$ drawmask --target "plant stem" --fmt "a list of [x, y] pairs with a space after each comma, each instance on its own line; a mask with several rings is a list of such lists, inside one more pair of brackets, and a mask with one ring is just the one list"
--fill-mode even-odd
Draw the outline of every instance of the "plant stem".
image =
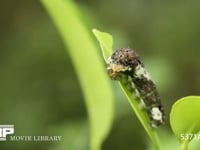
[[137, 117], [141, 123], [151, 140], [156, 149], [157, 150], [161, 150], [161, 148], [160, 141], [156, 132], [153, 128], [150, 127], [149, 120], [146, 114], [146, 113], [143, 112], [139, 106], [140, 105], [138, 101], [134, 99], [131, 93], [126, 89], [125, 85], [122, 84], [124, 83], [119, 82], [119, 83], [129, 102]]
[[188, 141], [183, 141], [182, 143], [181, 141], [180, 150], [188, 150]]

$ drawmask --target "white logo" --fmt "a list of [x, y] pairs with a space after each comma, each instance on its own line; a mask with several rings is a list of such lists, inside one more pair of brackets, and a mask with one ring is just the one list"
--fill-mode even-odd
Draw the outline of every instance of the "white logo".
[[[34, 136], [26, 135], [12, 135], [10, 134], [14, 134], [14, 125], [0, 125], [0, 141], [34, 141], [38, 142], [36, 141], [52, 142], [57, 142], [62, 140], [62, 136], [52, 135], [53, 136], [47, 135]], [[10, 135], [9, 138], [6, 136]]]
[[6, 141], [6, 136], [9, 134], [14, 134], [14, 125], [0, 125], [0, 141]]

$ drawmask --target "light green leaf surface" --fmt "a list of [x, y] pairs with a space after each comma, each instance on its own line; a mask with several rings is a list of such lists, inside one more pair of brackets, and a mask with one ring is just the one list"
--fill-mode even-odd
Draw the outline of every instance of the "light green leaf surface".
[[69, 0], [42, 0], [43, 4], [56, 25], [58, 30], [60, 33], [65, 45], [69, 49], [67, 49], [71, 59], [81, 85], [82, 90], [86, 101], [87, 111], [88, 111], [91, 130], [90, 132], [91, 148], [93, 150], [99, 150], [104, 140], [108, 134], [110, 130], [113, 118], [113, 101], [114, 97], [112, 92], [111, 85], [109, 84], [104, 65], [102, 60], [94, 43], [89, 31], [86, 28], [80, 18], [82, 18], [78, 9], [73, 1]]
[[[141, 110], [139, 102], [133, 98], [132, 94], [126, 87], [122, 82], [119, 82], [120, 85], [127, 98], [135, 113], [138, 118], [149, 136], [153, 143], [156, 148], [156, 149], [160, 149], [160, 143], [156, 133], [154, 129], [150, 127], [149, 119], [145, 111]], [[95, 28], [93, 31], [93, 32], [99, 42], [102, 49], [101, 49], [104, 56], [105, 61], [107, 61], [107, 58], [112, 55], [112, 48], [113, 42], [112, 37], [110, 34], [96, 30]]]
[[105, 32], [101, 32], [95, 29], [92, 30], [94, 34], [99, 42], [101, 47], [104, 59], [107, 60], [112, 53], [113, 39], [111, 35]]
[[188, 144], [192, 138], [196, 134], [200, 131], [200, 96], [189, 96], [180, 99], [174, 104], [170, 113], [170, 123], [173, 131], [175, 135], [179, 140], [181, 144], [181, 149], [185, 150], [186, 149], [187, 149]]

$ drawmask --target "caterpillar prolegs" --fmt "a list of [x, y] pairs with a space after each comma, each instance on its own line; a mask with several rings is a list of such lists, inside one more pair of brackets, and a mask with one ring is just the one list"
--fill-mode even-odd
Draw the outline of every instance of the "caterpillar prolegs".
[[163, 124], [164, 124], [165, 119], [164, 108], [161, 102], [161, 99], [159, 94], [157, 91], [155, 83], [154, 83], [145, 67], [138, 54], [133, 50], [129, 48], [121, 48], [117, 50], [108, 58], [107, 63], [107, 71], [110, 78], [114, 80], [120, 80], [125, 79], [127, 87], [136, 97], [140, 99], [141, 103], [143, 103], [151, 122], [150, 125], [153, 127], [157, 127]]

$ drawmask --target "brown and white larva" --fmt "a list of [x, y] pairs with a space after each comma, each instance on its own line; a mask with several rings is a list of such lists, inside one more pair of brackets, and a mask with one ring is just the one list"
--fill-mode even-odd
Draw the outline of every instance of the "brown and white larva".
[[129, 48], [121, 48], [117, 50], [108, 58], [107, 63], [107, 69], [109, 77], [114, 80], [120, 80], [125, 78], [126, 80], [126, 84], [128, 85], [129, 89], [135, 96], [139, 98], [144, 105], [144, 106], [147, 111], [148, 115], [150, 118], [151, 123], [150, 123], [152, 127], [157, 127], [163, 124], [164, 124], [165, 119], [164, 108], [161, 102], [161, 99], [156, 87], [155, 83], [154, 83], [145, 67], [138, 54], [133, 50]]

